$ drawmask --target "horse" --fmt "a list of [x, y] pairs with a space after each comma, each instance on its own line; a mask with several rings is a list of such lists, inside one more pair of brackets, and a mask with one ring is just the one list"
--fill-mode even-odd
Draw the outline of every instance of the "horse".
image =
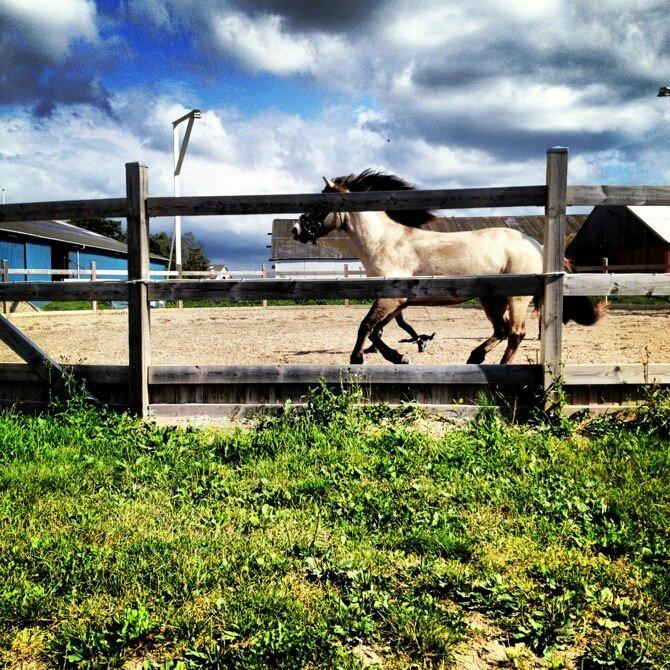
[[[292, 228], [293, 239], [304, 243], [313, 242], [335, 230], [342, 230], [348, 235], [368, 276], [389, 277], [452, 275], [535, 274], [543, 273], [542, 246], [534, 239], [514, 229], [497, 227], [464, 232], [437, 232], [423, 228], [437, 217], [429, 210], [399, 210], [394, 211], [341, 212], [325, 211], [303, 213]], [[532, 299], [538, 309], [543, 296], [480, 297], [481, 305], [493, 328], [492, 335], [472, 350], [467, 363], [482, 364], [487, 354], [506, 339], [507, 346], [501, 360], [502, 364], [511, 363], [526, 333], [525, 324], [527, 309]], [[409, 364], [408, 358], [382, 341], [382, 328], [406, 308], [413, 305], [455, 305], [466, 299], [449, 297], [426, 298], [387, 298], [375, 300], [359, 327], [356, 343], [350, 357], [350, 364], [363, 364], [365, 353], [376, 351], [393, 364]], [[343, 193], [369, 191], [414, 190], [413, 186], [395, 175], [367, 169], [360, 173], [329, 179], [324, 177], [325, 187], [323, 193]], [[573, 321], [588, 326], [597, 323], [606, 310], [602, 303], [594, 304], [589, 297], [564, 297], [563, 322]], [[369, 338], [372, 346], [365, 350], [365, 342]]]

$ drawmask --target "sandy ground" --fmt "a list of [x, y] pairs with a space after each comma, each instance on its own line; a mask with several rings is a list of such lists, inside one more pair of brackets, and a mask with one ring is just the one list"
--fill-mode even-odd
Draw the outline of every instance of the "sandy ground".
[[[269, 363], [338, 364], [347, 363], [360, 321], [366, 313], [366, 307], [277, 307], [166, 310], [152, 310], [152, 364], [246, 364]], [[595, 326], [587, 328], [571, 324], [564, 329], [564, 347], [568, 363], [670, 362], [670, 312], [659, 311], [613, 311]], [[16, 314], [12, 321], [56, 359], [72, 364], [79, 363], [127, 364], [127, 314], [122, 311], [100, 311], [96, 317], [91, 313], [70, 313]], [[406, 335], [394, 323], [385, 329], [384, 340], [409, 355], [413, 364], [465, 363], [470, 351], [491, 333], [490, 326], [482, 310], [465, 308], [415, 307], [405, 311], [407, 319], [421, 333], [437, 333], [427, 352], [419, 355], [414, 344], [399, 344], [398, 340]], [[527, 335], [515, 359], [516, 363], [537, 362], [539, 355], [537, 319], [528, 316]], [[0, 345], [0, 362], [19, 361], [6, 346]], [[502, 345], [488, 356], [487, 362], [498, 363], [504, 349]], [[366, 356], [367, 362], [384, 363], [379, 353]]]

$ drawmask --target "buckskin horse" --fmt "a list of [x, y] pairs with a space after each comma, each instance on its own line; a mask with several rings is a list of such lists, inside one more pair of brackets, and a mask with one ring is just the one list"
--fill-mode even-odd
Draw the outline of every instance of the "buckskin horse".
[[[451, 275], [536, 274], [543, 272], [542, 246], [532, 238], [514, 229], [497, 227], [464, 232], [436, 232], [422, 228], [436, 218], [429, 210], [400, 210], [395, 211], [341, 212], [313, 212], [302, 214], [292, 229], [293, 238], [304, 243], [313, 242], [335, 230], [343, 230], [349, 237], [369, 277], [397, 277]], [[483, 362], [487, 354], [502, 341], [507, 340], [507, 346], [500, 363], [510, 363], [525, 335], [526, 312], [532, 299], [538, 308], [542, 297], [538, 296], [484, 297], [479, 300], [493, 328], [493, 334], [472, 351], [467, 362], [478, 364]], [[357, 341], [350, 357], [351, 364], [363, 364], [365, 352], [378, 351], [386, 359], [396, 364], [409, 363], [408, 358], [381, 340], [382, 328], [410, 305], [452, 305], [465, 301], [458, 298], [429, 298], [388, 298], [375, 300], [359, 327]], [[332, 180], [324, 177], [325, 187], [322, 193], [340, 193], [370, 191], [413, 190], [412, 186], [397, 176], [366, 169], [361, 174], [338, 177]], [[572, 320], [583, 325], [594, 325], [605, 312], [605, 305], [593, 303], [587, 296], [564, 297], [563, 322]], [[372, 346], [365, 350], [365, 342], [369, 338]]]

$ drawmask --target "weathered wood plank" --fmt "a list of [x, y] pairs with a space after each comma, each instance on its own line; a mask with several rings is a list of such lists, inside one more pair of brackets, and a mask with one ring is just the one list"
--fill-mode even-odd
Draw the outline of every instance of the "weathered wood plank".
[[77, 218], [101, 218], [126, 216], [126, 198], [108, 198], [106, 199], [98, 199], [38, 202], [0, 205], [0, 222], [28, 221], [72, 219]]
[[62, 369], [59, 363], [43, 351], [39, 346], [12, 323], [4, 317], [0, 317], [0, 339], [22, 359], [26, 362], [39, 377], [49, 382], [56, 382], [61, 381]]
[[353, 382], [369, 384], [528, 384], [541, 382], [541, 366], [537, 365], [421, 365], [281, 365], [266, 364], [262, 365], [186, 366], [150, 366], [149, 371], [149, 384], [249, 384], [258, 383], [281, 384], [318, 384], [320, 380], [333, 384]]
[[[149, 415], [154, 417], [169, 418], [199, 418], [197, 417], [239, 419], [281, 413], [284, 409], [283, 404], [273, 403], [236, 404], [228, 403], [206, 403], [164, 404], [160, 403], [149, 405]], [[471, 418], [480, 410], [480, 406], [463, 404], [421, 404], [422, 409], [429, 413], [439, 415], [446, 418], [459, 419]], [[304, 403], [292, 403], [291, 408], [304, 407]], [[388, 403], [392, 407], [399, 407], [399, 403]]]
[[576, 185], [567, 187], [567, 206], [620, 205], [670, 205], [670, 186], [619, 186], [597, 185]]
[[[476, 277], [387, 278], [311, 279], [298, 280], [294, 279], [238, 280], [203, 281], [171, 280], [152, 283], [148, 287], [150, 300], [239, 300], [282, 299], [347, 298], [354, 299], [394, 297], [428, 298], [432, 297], [453, 298], [463, 298], [485, 296], [534, 295], [542, 291], [544, 284], [543, 275], [492, 275]], [[557, 277], [552, 275], [547, 281], [556, 281]]]
[[[373, 278], [324, 279], [210, 280], [202, 281], [174, 280], [151, 282], [148, 288], [150, 299], [237, 300], [285, 299], [342, 298], [362, 299], [379, 297], [458, 298], [485, 296], [531, 295], [542, 289], [543, 280], [541, 275], [494, 275], [478, 277], [397, 278], [393, 279]], [[12, 301], [127, 300], [128, 285], [124, 282], [82, 282], [12, 282], [0, 285], [0, 300]], [[622, 274], [612, 275], [583, 273], [568, 275], [564, 278], [564, 295], [632, 295], [661, 296], [670, 295], [670, 274]], [[556, 281], [555, 276], [549, 276], [548, 282]]]
[[633, 384], [637, 385], [657, 383], [662, 384], [670, 384], [670, 364], [651, 363], [647, 364], [574, 364], [566, 365], [563, 374], [563, 380], [566, 385], [584, 385], [591, 386], [602, 385]]
[[[124, 365], [95, 365], [82, 364], [73, 366], [61, 365], [64, 369], [71, 372], [74, 376], [96, 384], [124, 384], [128, 382], [128, 367]], [[43, 378], [28, 365], [19, 363], [0, 363], [0, 382], [40, 382]]]
[[[543, 269], [545, 273], [558, 272], [563, 271], [565, 254], [566, 206], [566, 196], [568, 153], [566, 148], [556, 147], [548, 150], [546, 175], [547, 187], [543, 252]], [[546, 284], [541, 316], [541, 361], [544, 367], [544, 388], [549, 390], [561, 373], [562, 352], [563, 283], [562, 279]]]
[[118, 300], [127, 300], [128, 288], [126, 282], [102, 282], [78, 281], [76, 282], [11, 282], [4, 284], [0, 284], [0, 300], [13, 301], [42, 301], [97, 300], [101, 301]]
[[670, 295], [670, 273], [660, 274], [652, 273], [644, 274], [640, 273], [604, 274], [594, 274], [584, 273], [566, 275], [564, 279], [565, 295], [585, 295], [589, 296], [622, 295], [663, 296]]
[[361, 192], [353, 193], [246, 195], [182, 197], [154, 197], [147, 200], [149, 217], [182, 216], [299, 213], [323, 208], [333, 211], [362, 211], [416, 209], [448, 209], [544, 205], [546, 198], [546, 186], [501, 187], [465, 189]]
[[146, 210], [146, 198], [148, 194], [148, 169], [138, 163], [127, 163], [126, 168], [128, 256], [128, 326], [129, 348], [129, 402], [131, 410], [141, 416], [145, 416], [148, 410], [149, 401], [148, 386], [148, 368], [150, 360], [150, 331], [147, 283], [149, 279], [149, 223]]

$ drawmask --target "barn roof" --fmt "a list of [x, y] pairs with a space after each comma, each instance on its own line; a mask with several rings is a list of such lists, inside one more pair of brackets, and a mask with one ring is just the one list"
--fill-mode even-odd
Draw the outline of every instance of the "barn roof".
[[627, 206], [629, 210], [655, 233], [666, 242], [670, 242], [670, 207], [666, 206]]
[[[126, 255], [128, 245], [95, 232], [80, 228], [64, 221], [51, 220], [44, 221], [0, 222], [0, 231], [69, 244], [76, 247], [91, 248]], [[160, 255], [151, 254], [151, 258], [155, 260], [168, 260]]]
[[[303, 260], [355, 260], [357, 256], [346, 234], [336, 231], [318, 240], [316, 245], [304, 244], [293, 240], [290, 230], [296, 219], [275, 219], [273, 222], [270, 261]], [[460, 232], [492, 227], [512, 227], [542, 243], [545, 217], [543, 215], [529, 216], [450, 217], [438, 217], [434, 223], [428, 224], [427, 229], [445, 232]], [[566, 236], [571, 237], [578, 231], [586, 219], [586, 215], [568, 215], [566, 219]]]

